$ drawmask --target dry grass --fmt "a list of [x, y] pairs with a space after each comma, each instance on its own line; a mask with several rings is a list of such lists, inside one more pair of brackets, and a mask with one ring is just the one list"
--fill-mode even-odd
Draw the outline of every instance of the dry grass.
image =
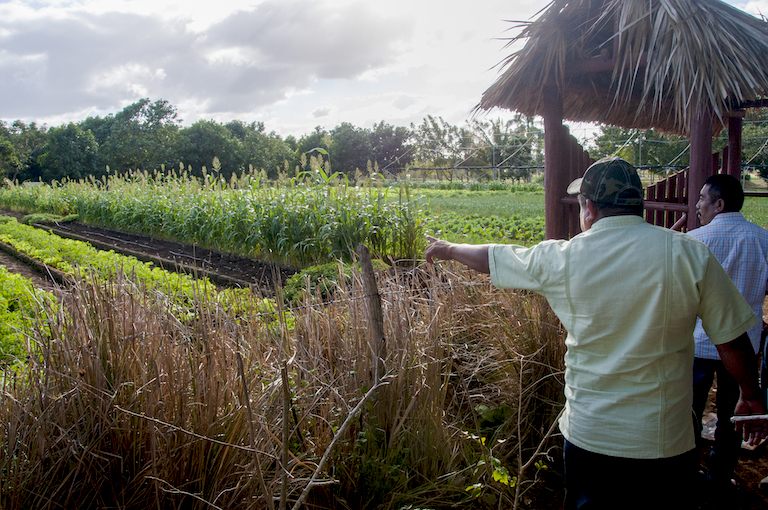
[[[479, 508], [526, 506], [539, 469], [533, 463], [561, 441], [551, 436], [551, 426], [562, 405], [562, 329], [540, 296], [494, 290], [486, 279], [448, 265], [436, 270], [401, 270], [379, 277], [387, 344], [386, 375], [374, 392], [374, 364], [368, 337], [368, 316], [359, 276], [325, 305], [309, 299], [294, 313], [295, 329], [256, 316], [233, 319], [215, 302], [198, 302], [196, 315], [172, 308], [162, 294], [137, 287], [128, 280], [75, 285], [67, 303], [50, 319], [51, 338], [29, 331], [39, 351], [20, 372], [5, 371], [0, 400], [0, 499], [5, 510], [28, 508], [288, 508], [306, 491], [308, 508], [444, 508], [458, 505]], [[493, 480], [493, 470], [503, 468], [521, 481], [514, 488]]]

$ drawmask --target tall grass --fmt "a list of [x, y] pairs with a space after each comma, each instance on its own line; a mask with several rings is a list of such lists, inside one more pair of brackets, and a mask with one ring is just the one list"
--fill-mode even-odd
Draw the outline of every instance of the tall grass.
[[[23, 371], [4, 370], [0, 400], [0, 499], [5, 510], [28, 508], [284, 508], [296, 502], [314, 475], [307, 503], [311, 508], [510, 508], [553, 497], [534, 482], [541, 473], [548, 449], [553, 445], [551, 426], [561, 407], [562, 330], [542, 299], [534, 294], [494, 290], [487, 279], [448, 264], [434, 270], [395, 268], [379, 277], [387, 345], [386, 374], [381, 385], [363, 401], [374, 383], [367, 305], [359, 275], [337, 288], [331, 300], [324, 302], [309, 295], [294, 311], [294, 329], [266, 324], [258, 313], [258, 296], [253, 297], [253, 316], [235, 319], [200, 293], [198, 320], [177, 316], [161, 295], [121, 276], [111, 281], [79, 281], [40, 327], [29, 329], [30, 340], [37, 348]], [[359, 403], [360, 415], [351, 413]]]

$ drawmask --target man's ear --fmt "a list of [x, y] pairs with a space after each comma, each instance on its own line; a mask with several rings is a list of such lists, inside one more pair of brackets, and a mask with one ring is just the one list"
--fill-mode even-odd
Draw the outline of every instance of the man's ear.
[[596, 221], [598, 215], [600, 211], [600, 210], [597, 205], [592, 200], [588, 199], [587, 200], [586, 202], [587, 206], [587, 210], [589, 214], [589, 219], [593, 221], [593, 222]]
[[598, 217], [599, 210], [596, 204], [590, 200], [586, 198], [585, 205], [582, 209], [581, 216], [581, 226], [583, 231], [589, 230], [593, 224], [597, 221]]
[[717, 198], [714, 203], [714, 211], [719, 214], [725, 210], [725, 203], [723, 198]]

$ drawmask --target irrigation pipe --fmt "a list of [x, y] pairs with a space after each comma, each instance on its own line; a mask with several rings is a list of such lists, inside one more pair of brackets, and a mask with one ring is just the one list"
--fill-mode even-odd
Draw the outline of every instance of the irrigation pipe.
[[349, 414], [329, 445], [319, 463], [315, 472], [314, 472], [307, 485], [293, 506], [291, 510], [297, 510], [301, 507], [308, 496], [311, 489], [316, 484], [315, 481], [322, 469], [335, 445], [342, 436], [346, 432], [353, 420], [361, 411], [364, 405], [375, 393], [380, 387], [389, 384], [389, 379], [393, 376], [385, 376], [371, 388]]

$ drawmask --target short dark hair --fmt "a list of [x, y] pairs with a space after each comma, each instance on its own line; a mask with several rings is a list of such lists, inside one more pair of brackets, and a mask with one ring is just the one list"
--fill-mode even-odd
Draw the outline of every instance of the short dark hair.
[[743, 189], [740, 182], [737, 178], [727, 174], [715, 174], [706, 179], [704, 186], [709, 185], [710, 189], [710, 196], [714, 199], [721, 198], [724, 203], [724, 212], [739, 212], [743, 206], [744, 198]]

